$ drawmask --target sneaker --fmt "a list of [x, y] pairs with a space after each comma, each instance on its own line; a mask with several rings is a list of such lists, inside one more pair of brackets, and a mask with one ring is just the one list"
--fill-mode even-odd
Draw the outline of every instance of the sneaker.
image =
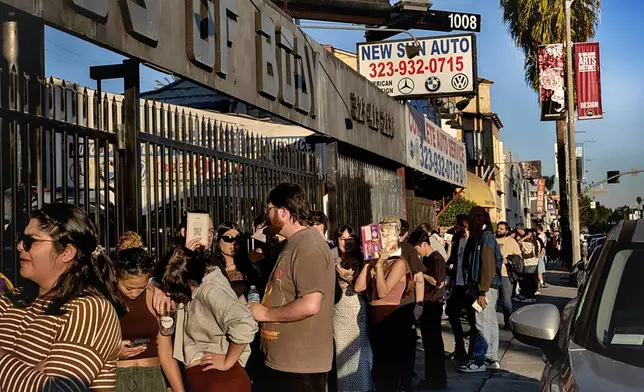
[[541, 294], [541, 290], [539, 288], [535, 293], [536, 295], [540, 295]]
[[532, 304], [536, 303], [536, 298], [524, 298], [521, 302], [521, 303]]
[[512, 298], [512, 301], [515, 302], [519, 302], [519, 303], [523, 301], [526, 298], [520, 294]]
[[498, 370], [501, 368], [499, 361], [486, 359], [485, 361], [485, 365], [487, 369]]
[[478, 365], [476, 363], [473, 359], [466, 364], [460, 367], [459, 366], [459, 371], [466, 373], [472, 373], [485, 372], [487, 369], [485, 363]]
[[544, 282], [545, 283], [541, 283], [541, 288], [548, 288], [549, 286], [548, 284]]

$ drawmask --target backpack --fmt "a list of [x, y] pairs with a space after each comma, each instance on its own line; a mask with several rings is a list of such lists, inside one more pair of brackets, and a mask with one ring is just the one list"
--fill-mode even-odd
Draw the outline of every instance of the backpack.
[[524, 270], [524, 259], [519, 255], [509, 255], [507, 258], [507, 262], [506, 267], [508, 272], [508, 276], [510, 280], [513, 284], [519, 280], [520, 276]]

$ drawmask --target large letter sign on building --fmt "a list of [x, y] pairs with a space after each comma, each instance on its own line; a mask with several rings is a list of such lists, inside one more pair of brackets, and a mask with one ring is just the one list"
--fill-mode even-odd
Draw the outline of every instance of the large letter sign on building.
[[477, 87], [476, 40], [474, 34], [458, 35], [419, 39], [420, 54], [412, 59], [407, 58], [405, 49], [407, 45], [413, 45], [414, 41], [384, 41], [376, 43], [361, 43], [357, 45], [358, 59], [358, 69], [360, 73], [394, 98], [462, 96], [475, 93]]
[[[396, 124], [403, 124], [405, 112], [401, 105], [352, 70], [301, 31], [288, 16], [269, 0], [0, 0], [3, 3], [30, 14], [49, 25], [101, 46], [227, 95], [286, 120], [401, 163], [403, 162], [404, 132], [393, 133]], [[367, 103], [365, 121], [351, 121], [352, 113], [350, 105], [352, 98], [359, 97]]]

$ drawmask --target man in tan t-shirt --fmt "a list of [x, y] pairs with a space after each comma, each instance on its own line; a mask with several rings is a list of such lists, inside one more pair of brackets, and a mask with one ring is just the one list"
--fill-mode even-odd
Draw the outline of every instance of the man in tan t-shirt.
[[513, 255], [518, 255], [522, 257], [522, 252], [518, 243], [514, 238], [510, 236], [510, 226], [505, 222], [498, 222], [496, 236], [504, 261], [502, 268], [502, 284], [500, 288], [501, 294], [504, 317], [504, 328], [509, 330], [509, 318], [513, 310], [512, 303], [513, 286], [509, 278], [506, 266], [508, 256]]
[[314, 228], [309, 228], [308, 223], [310, 212], [306, 194], [300, 186], [295, 184], [281, 184], [269, 192], [267, 199], [267, 214], [273, 230], [286, 238], [287, 242], [277, 261], [267, 285], [262, 303], [250, 303], [249, 308], [256, 321], [260, 322], [261, 346], [266, 359], [264, 377], [257, 384], [268, 391], [301, 391], [326, 392], [327, 374], [331, 369], [333, 354], [333, 332], [332, 325], [334, 306], [335, 269], [327, 243]]

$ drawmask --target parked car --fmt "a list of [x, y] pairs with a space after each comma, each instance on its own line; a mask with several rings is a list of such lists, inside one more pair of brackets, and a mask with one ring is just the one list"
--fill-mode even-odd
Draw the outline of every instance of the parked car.
[[516, 311], [510, 318], [510, 326], [517, 340], [542, 349], [547, 360], [540, 384], [540, 392], [561, 392], [565, 391], [592, 392], [632, 392], [644, 390], [644, 296], [641, 289], [644, 276], [644, 218], [636, 221], [622, 221], [610, 231], [584, 286], [579, 296], [568, 303], [561, 314], [554, 305], [542, 304], [527, 306]]

